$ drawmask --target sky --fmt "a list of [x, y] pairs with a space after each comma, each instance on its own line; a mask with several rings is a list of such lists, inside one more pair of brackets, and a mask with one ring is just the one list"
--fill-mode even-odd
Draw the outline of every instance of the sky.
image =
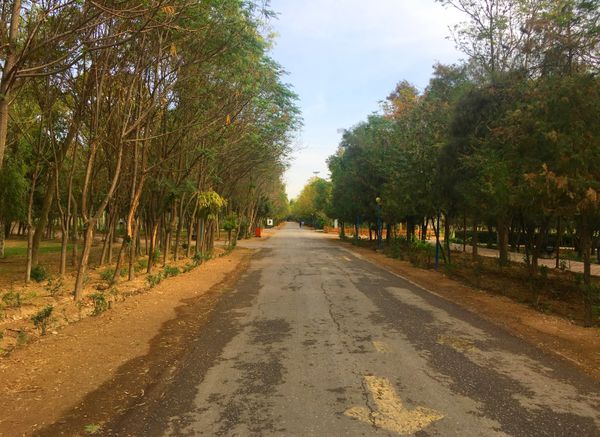
[[435, 62], [454, 63], [464, 57], [455, 49], [448, 27], [461, 21], [462, 17], [457, 12], [431, 0], [271, 0], [271, 7], [279, 16], [270, 24], [277, 37], [271, 56], [289, 73], [284, 79], [299, 96], [304, 126], [297, 136], [291, 166], [285, 175], [288, 197], [294, 199], [316, 171], [320, 177], [329, 177], [326, 161], [336, 150], [341, 137], [341, 130], [350, 128], [380, 109], [380, 104], [400, 80], [407, 80], [422, 89], [427, 85]]

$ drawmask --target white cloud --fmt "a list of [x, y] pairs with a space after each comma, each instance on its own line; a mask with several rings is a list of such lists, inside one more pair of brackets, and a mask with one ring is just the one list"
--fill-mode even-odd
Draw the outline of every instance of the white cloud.
[[448, 39], [449, 27], [463, 19], [458, 13], [430, 0], [271, 0], [271, 7], [281, 15], [272, 25], [279, 36], [273, 54], [290, 73], [289, 79], [299, 94], [305, 123], [301, 137], [304, 148], [296, 153], [291, 167], [286, 174], [289, 196], [295, 198], [314, 171], [321, 171], [320, 176], [327, 176], [326, 158], [335, 152], [340, 136], [336, 129], [348, 128], [366, 118], [368, 114], [378, 109], [378, 105], [400, 80], [405, 79], [423, 88], [429, 79], [434, 62], [453, 63], [461, 57]]

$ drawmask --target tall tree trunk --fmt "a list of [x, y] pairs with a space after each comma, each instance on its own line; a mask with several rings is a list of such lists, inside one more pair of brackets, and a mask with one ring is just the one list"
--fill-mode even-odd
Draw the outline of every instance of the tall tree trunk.
[[[5, 257], [5, 234], [2, 230], [0, 233], [0, 259]], [[3, 229], [4, 225], [2, 218], [0, 218], [0, 229]]]
[[451, 262], [451, 221], [450, 216], [447, 212], [444, 216], [444, 244], [446, 255], [446, 260], [449, 265]]
[[155, 217], [152, 223], [150, 239], [149, 254], [148, 258], [147, 273], [150, 274], [152, 273], [155, 260], [154, 254], [156, 250], [156, 243], [158, 232], [158, 221]]
[[94, 229], [96, 222], [93, 220], [88, 223], [85, 231], [83, 244], [83, 248], [78, 267], [74, 293], [76, 302], [77, 301], [81, 300], [83, 289], [84, 281], [87, 271], [92, 244], [94, 236]]
[[176, 263], [179, 258], [179, 252], [181, 236], [183, 228], [184, 214], [184, 200], [182, 199], [179, 206], [179, 211], [177, 221], [177, 226], [175, 240], [175, 245], [173, 258]]
[[562, 236], [561, 221], [560, 216], [557, 220], [557, 235], [555, 244], [556, 256], [555, 261], [555, 265], [556, 269], [560, 269], [560, 249]]
[[474, 261], [477, 261], [478, 257], [478, 246], [479, 242], [478, 233], [478, 219], [474, 217], [473, 221], [472, 242], [472, 257]]
[[509, 264], [508, 243], [508, 228], [506, 219], [503, 217], [499, 217], [497, 223], [498, 242], [499, 256], [499, 262], [501, 266], [505, 266]]
[[6, 45], [4, 64], [0, 81], [0, 171], [3, 165], [8, 133], [9, 107], [12, 96], [12, 88], [14, 84], [16, 73], [15, 68], [17, 57], [17, 46], [20, 23], [21, 0], [13, 0], [13, 5], [11, 13], [10, 24], [7, 41], [5, 41]]
[[466, 211], [463, 216], [463, 253], [466, 253], [467, 237], [467, 220]]
[[135, 278], [135, 264], [139, 233], [139, 221], [134, 222], [132, 231], [134, 236], [131, 239], [129, 247], [129, 254], [128, 275], [128, 280], [131, 281]]
[[593, 286], [591, 280], [591, 260], [592, 232], [589, 225], [589, 219], [584, 211], [581, 217], [580, 230], [580, 241], [582, 256], [584, 267], [583, 271], [584, 295], [584, 324], [587, 328], [593, 326], [593, 309], [596, 299], [598, 299], [597, 292], [597, 287]]

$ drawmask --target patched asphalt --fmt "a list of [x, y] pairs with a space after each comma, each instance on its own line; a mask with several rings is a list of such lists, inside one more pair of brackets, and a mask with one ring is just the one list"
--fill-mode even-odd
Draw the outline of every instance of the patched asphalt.
[[[144, 404], [126, 410], [101, 428], [105, 435], [204, 435], [243, 436], [250, 435], [323, 436], [400, 435], [398, 430], [409, 429], [417, 436], [600, 436], [600, 385], [559, 359], [541, 351], [487, 321], [368, 262], [317, 233], [289, 225], [267, 241], [254, 245], [259, 249], [245, 275], [218, 301], [207, 323], [192, 336], [187, 349]], [[389, 393], [375, 393], [373, 380], [391, 388]], [[352, 411], [367, 411], [364, 420]]]

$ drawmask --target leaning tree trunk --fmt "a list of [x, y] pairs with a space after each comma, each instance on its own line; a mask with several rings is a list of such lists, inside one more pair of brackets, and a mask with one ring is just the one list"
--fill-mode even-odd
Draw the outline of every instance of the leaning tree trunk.
[[158, 231], [158, 221], [155, 217], [152, 224], [150, 240], [148, 260], [147, 267], [147, 273], [150, 274], [152, 273], [154, 262], [154, 257], [157, 237]]

